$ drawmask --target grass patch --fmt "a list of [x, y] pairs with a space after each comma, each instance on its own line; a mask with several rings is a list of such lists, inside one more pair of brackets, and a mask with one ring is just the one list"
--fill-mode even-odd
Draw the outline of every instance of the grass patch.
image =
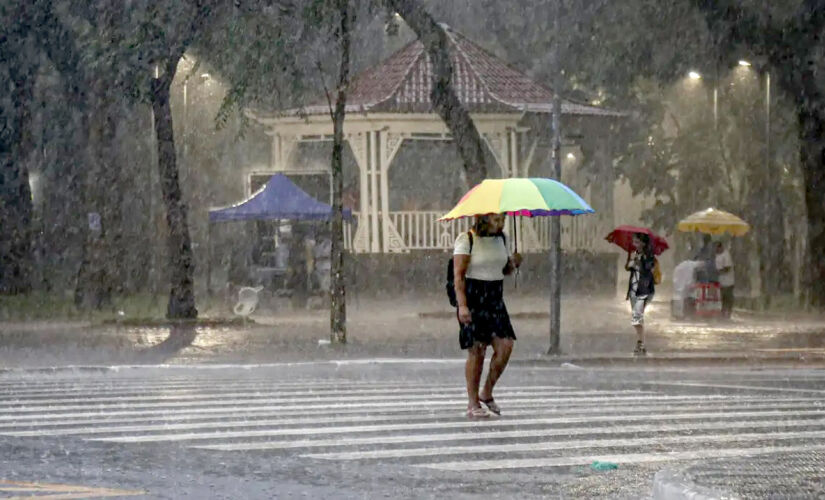
[[[164, 327], [174, 322], [165, 318], [168, 296], [143, 293], [114, 297], [111, 305], [104, 306], [101, 310], [88, 311], [76, 309], [71, 293], [42, 292], [38, 291], [27, 294], [15, 295], [0, 295], [0, 321], [87, 321], [98, 324], [117, 323], [127, 325], [146, 325], [157, 324]], [[242, 318], [199, 318], [191, 322], [200, 326], [235, 325], [243, 324]], [[197, 305], [201, 316], [210, 311], [221, 311], [218, 298], [210, 300], [199, 300]]]
[[234, 318], [200, 318], [188, 320], [172, 320], [164, 318], [142, 318], [134, 317], [132, 318], [119, 319], [113, 318], [103, 320], [102, 323], [108, 325], [115, 325], [141, 327], [167, 327], [181, 325], [185, 325], [197, 327], [220, 327], [231, 326], [235, 327], [252, 326], [256, 324], [252, 319]]

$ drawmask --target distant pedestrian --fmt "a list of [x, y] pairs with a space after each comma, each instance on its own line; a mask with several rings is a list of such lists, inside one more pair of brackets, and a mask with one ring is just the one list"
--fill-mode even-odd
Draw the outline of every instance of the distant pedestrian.
[[[481, 418], [500, 415], [501, 411], [493, 397], [493, 388], [506, 367], [516, 338], [503, 298], [503, 278], [521, 265], [521, 257], [517, 252], [510, 257], [503, 232], [505, 219], [503, 215], [477, 216], [472, 230], [459, 236], [455, 243], [453, 265], [458, 318], [460, 327], [459, 342], [461, 348], [468, 351], [465, 374], [469, 402], [467, 412], [468, 418]], [[480, 384], [486, 351], [489, 344], [494, 348], [486, 381], [480, 391]]]
[[732, 258], [730, 254], [724, 247], [723, 242], [716, 242], [715, 248], [716, 250], [715, 264], [718, 271], [722, 302], [722, 316], [729, 319], [731, 317], [734, 301], [734, 268]]
[[713, 283], [718, 282], [718, 273], [715, 262], [716, 255], [714, 246], [711, 235], [704, 233], [702, 246], [695, 256], [693, 260], [703, 262], [703, 264], [697, 271], [696, 280], [700, 283]]
[[645, 356], [646, 352], [644, 332], [644, 315], [646, 306], [652, 301], [655, 291], [654, 273], [655, 259], [653, 248], [649, 236], [642, 233], [636, 233], [633, 237], [634, 251], [628, 253], [625, 269], [630, 272], [627, 297], [631, 305], [632, 314], [631, 323], [637, 333], [637, 340], [634, 355]]
[[324, 294], [328, 293], [330, 288], [331, 276], [330, 272], [331, 268], [331, 236], [328, 228], [320, 228], [315, 239], [315, 246], [313, 250], [315, 263], [313, 280], [315, 289]]

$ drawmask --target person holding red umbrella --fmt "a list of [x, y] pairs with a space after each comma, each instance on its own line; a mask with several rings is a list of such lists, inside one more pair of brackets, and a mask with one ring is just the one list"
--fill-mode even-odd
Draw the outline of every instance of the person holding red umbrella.
[[655, 293], [655, 286], [654, 271], [656, 264], [653, 247], [650, 236], [644, 233], [635, 233], [631, 239], [635, 250], [628, 253], [625, 269], [630, 272], [627, 297], [631, 304], [632, 315], [631, 322], [637, 334], [637, 341], [633, 355], [640, 356], [646, 356], [646, 349], [644, 340], [644, 314], [647, 304], [652, 300]]
[[628, 226], [619, 226], [606, 237], [607, 241], [615, 244], [628, 252], [628, 257], [624, 268], [630, 272], [627, 297], [631, 301], [632, 317], [631, 323], [637, 334], [637, 342], [634, 354], [638, 356], [646, 356], [646, 349], [644, 341], [644, 312], [647, 305], [652, 299], [655, 292], [655, 285], [661, 279], [655, 256], [659, 255], [669, 248], [667, 241], [647, 228]]

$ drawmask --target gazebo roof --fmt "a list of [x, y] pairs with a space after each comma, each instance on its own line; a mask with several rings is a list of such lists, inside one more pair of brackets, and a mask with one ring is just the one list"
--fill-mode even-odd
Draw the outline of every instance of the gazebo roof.
[[[539, 84], [459, 33], [445, 26], [449, 44], [449, 51], [454, 73], [454, 87], [461, 102], [473, 113], [552, 112], [553, 91]], [[357, 113], [433, 113], [430, 95], [432, 84], [430, 59], [422, 43], [416, 40], [395, 53], [381, 63], [361, 73], [352, 80], [347, 99], [347, 111]], [[562, 104], [562, 114], [616, 116], [622, 114], [611, 110], [563, 99]], [[305, 115], [329, 114], [328, 103], [323, 103], [281, 113], [288, 115], [298, 114]]]

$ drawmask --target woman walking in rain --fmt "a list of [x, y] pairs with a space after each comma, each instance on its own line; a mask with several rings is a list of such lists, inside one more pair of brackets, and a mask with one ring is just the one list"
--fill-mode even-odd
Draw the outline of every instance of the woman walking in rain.
[[[493, 397], [493, 388], [506, 367], [516, 338], [503, 298], [503, 279], [521, 265], [522, 258], [518, 253], [509, 254], [503, 232], [505, 215], [476, 216], [472, 230], [459, 236], [455, 242], [453, 262], [458, 321], [460, 326], [459, 341], [461, 348], [468, 351], [465, 370], [468, 398], [467, 416], [474, 419], [500, 415], [501, 411]], [[487, 379], [481, 389], [480, 384], [487, 347], [491, 345], [493, 349]]]
[[646, 349], [644, 340], [644, 314], [646, 306], [652, 299], [655, 293], [654, 284], [654, 274], [655, 262], [654, 251], [649, 236], [643, 233], [634, 233], [633, 240], [634, 252], [629, 252], [625, 267], [630, 274], [627, 297], [631, 304], [632, 316], [631, 323], [637, 333], [637, 341], [634, 355], [646, 356]]

